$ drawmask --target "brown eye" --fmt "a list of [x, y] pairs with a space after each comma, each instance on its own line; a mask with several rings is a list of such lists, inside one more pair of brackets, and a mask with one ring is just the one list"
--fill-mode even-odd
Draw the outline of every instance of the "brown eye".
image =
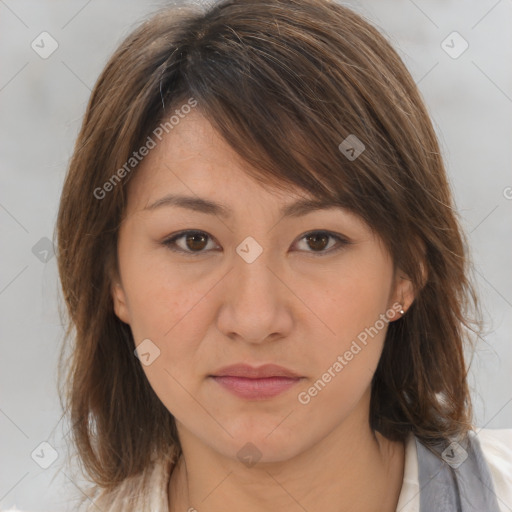
[[320, 251], [324, 249], [328, 244], [330, 236], [324, 233], [319, 232], [319, 233], [310, 234], [305, 237], [310, 247], [315, 251]]
[[[305, 246], [301, 247], [300, 249], [307, 253], [308, 252], [313, 254], [318, 253], [318, 255], [328, 254], [341, 249], [350, 244], [351, 242], [342, 236], [326, 231], [314, 231], [306, 234], [301, 237], [300, 242], [305, 241]], [[331, 240], [335, 242], [331, 244]]]
[[187, 234], [185, 239], [187, 247], [188, 248], [194, 251], [204, 249], [207, 243], [207, 235], [200, 233], [195, 233], [191, 234]]
[[[205, 232], [190, 230], [176, 234], [161, 243], [173, 251], [193, 256], [198, 256], [209, 252], [216, 249], [214, 243], [214, 247], [208, 246], [209, 242], [213, 243], [213, 238]], [[304, 252], [319, 255], [328, 254], [341, 249], [352, 242], [341, 236], [330, 232], [322, 231], [316, 231], [305, 234], [301, 237], [299, 242], [306, 241], [306, 246], [299, 249]]]
[[211, 247], [207, 249], [208, 244], [211, 240], [211, 237], [207, 233], [199, 231], [186, 231], [174, 235], [161, 243], [173, 251], [183, 253], [194, 256], [208, 252]]

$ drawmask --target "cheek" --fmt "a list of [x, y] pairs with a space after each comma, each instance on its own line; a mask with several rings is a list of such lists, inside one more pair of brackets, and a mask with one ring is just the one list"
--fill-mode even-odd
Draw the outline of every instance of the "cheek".
[[193, 392], [197, 386], [197, 376], [199, 369], [205, 367], [202, 341], [208, 337], [208, 330], [214, 321], [214, 307], [212, 307], [212, 292], [220, 277], [218, 273], [199, 271], [195, 271], [191, 265], [171, 265], [165, 251], [134, 252], [125, 258], [121, 270], [126, 277], [123, 282], [127, 298], [131, 321], [130, 326], [136, 346], [148, 338], [156, 346], [155, 351], [159, 355], [152, 364], [143, 368], [152, 386], [163, 401], [168, 402], [162, 393], [170, 397], [180, 396], [183, 392], [181, 385]]
[[303, 403], [315, 399], [316, 406], [329, 408], [329, 403], [348, 404], [355, 403], [369, 385], [378, 364], [389, 322], [386, 314], [392, 282], [392, 267], [384, 259], [377, 261], [360, 257], [357, 261], [345, 261], [344, 267], [330, 273], [326, 273], [313, 289], [309, 288], [308, 305], [326, 326], [325, 333], [314, 345], [314, 350], [305, 346], [304, 351], [308, 352], [314, 378], [301, 390], [306, 392]]
[[126, 296], [127, 305], [131, 320], [130, 324], [136, 341], [140, 338], [154, 338], [162, 341], [173, 333], [188, 316], [193, 315], [196, 305], [204, 299], [210, 287], [209, 282], [211, 278], [191, 272], [190, 266], [175, 264], [171, 264], [171, 258], [164, 247], [154, 247], [139, 234], [140, 242], [130, 244], [130, 240], [138, 240], [137, 233], [128, 232], [124, 243], [119, 249], [119, 264]]
[[376, 258], [371, 254], [358, 254], [351, 258], [346, 258], [337, 268], [333, 267], [330, 271], [324, 273], [315, 280], [315, 287], [311, 286], [310, 280], [304, 283], [304, 296], [308, 297], [308, 304], [326, 324], [333, 335], [329, 337], [340, 348], [349, 340], [354, 338], [367, 328], [371, 327], [388, 308], [388, 302], [392, 285], [392, 266], [385, 258]]
[[384, 301], [376, 300], [371, 294], [363, 293], [361, 288], [357, 288], [358, 296], [352, 296], [353, 300], [341, 299], [335, 304], [331, 303], [329, 307], [330, 315], [330, 326], [335, 332], [335, 336], [327, 337], [316, 343], [313, 351], [307, 348], [311, 376], [297, 392], [295, 399], [298, 405], [297, 416], [307, 422], [309, 432], [324, 433], [334, 426], [342, 423], [354, 413], [359, 418], [367, 413], [368, 403], [362, 398], [369, 397], [369, 389], [381, 355], [388, 324], [379, 318], [386, 310]]
[[201, 341], [206, 337], [206, 330], [212, 321], [208, 315], [208, 291], [213, 287], [212, 278], [199, 279], [192, 282], [189, 278], [185, 279], [186, 273], [170, 269], [164, 258], [153, 258], [126, 260], [125, 272], [127, 277], [125, 287], [128, 298], [131, 322], [130, 326], [136, 345], [143, 343], [149, 346], [151, 355], [150, 364], [141, 366], [152, 388], [170, 412], [177, 417], [187, 417], [191, 414], [204, 414], [200, 407], [195, 411], [196, 401], [190, 398], [198, 393], [197, 369], [201, 367]]

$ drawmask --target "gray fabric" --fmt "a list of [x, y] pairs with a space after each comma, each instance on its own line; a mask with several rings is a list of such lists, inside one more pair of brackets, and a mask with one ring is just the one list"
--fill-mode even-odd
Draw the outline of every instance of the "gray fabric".
[[416, 445], [418, 458], [420, 494], [420, 512], [500, 512], [491, 475], [483, 454], [476, 434], [470, 430], [468, 437], [463, 442], [440, 443], [430, 448], [424, 445], [416, 437]]

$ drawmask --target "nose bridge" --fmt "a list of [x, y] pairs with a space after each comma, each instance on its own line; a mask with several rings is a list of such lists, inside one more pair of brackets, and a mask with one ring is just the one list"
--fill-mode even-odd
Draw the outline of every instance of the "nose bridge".
[[237, 335], [246, 341], [255, 343], [263, 341], [270, 335], [276, 333], [282, 334], [290, 325], [289, 313], [284, 303], [284, 292], [282, 284], [275, 274], [277, 270], [271, 269], [272, 263], [270, 259], [271, 251], [264, 248], [252, 237], [248, 237], [236, 247], [236, 254], [233, 260], [234, 268], [230, 274], [229, 289], [224, 298], [219, 318], [219, 328], [227, 335]]
[[236, 247], [235, 268], [235, 283], [234, 288], [239, 301], [245, 300], [244, 297], [257, 302], [260, 307], [260, 302], [267, 304], [273, 302], [279, 284], [274, 274], [270, 269], [270, 258], [271, 252], [268, 247], [264, 248], [254, 237], [248, 236]]

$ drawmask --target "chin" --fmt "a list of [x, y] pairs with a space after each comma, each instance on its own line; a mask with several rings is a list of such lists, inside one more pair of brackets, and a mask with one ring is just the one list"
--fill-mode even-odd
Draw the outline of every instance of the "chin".
[[286, 414], [279, 417], [259, 418], [255, 416], [248, 419], [243, 419], [230, 423], [229, 428], [232, 438], [224, 439], [221, 446], [216, 447], [217, 451], [222, 452], [225, 456], [237, 459], [244, 463], [249, 460], [253, 463], [271, 463], [287, 461], [299, 454], [302, 450], [307, 448], [308, 442], [304, 437], [307, 433], [304, 428], [291, 428], [281, 423]]

